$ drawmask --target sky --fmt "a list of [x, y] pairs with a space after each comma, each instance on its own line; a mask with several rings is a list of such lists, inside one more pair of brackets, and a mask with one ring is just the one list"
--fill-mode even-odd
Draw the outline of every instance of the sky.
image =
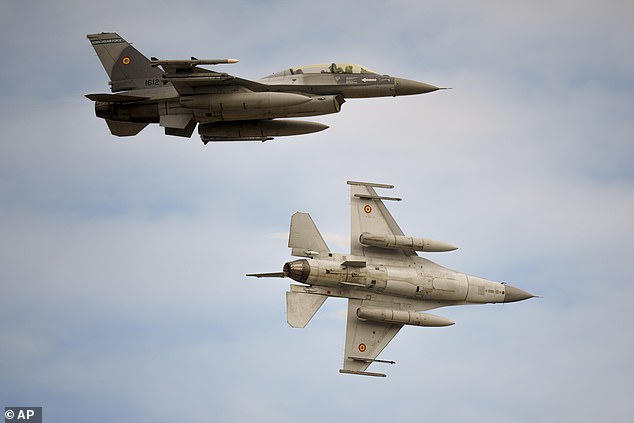
[[[366, 1], [362, 2], [206, 1], [84, 1], [31, 2], [4, 0], [0, 4], [0, 53], [3, 65], [0, 94], [0, 406], [42, 406], [44, 422], [305, 421], [564, 422], [629, 421], [634, 410], [634, 313], [631, 308], [634, 196], [634, 4], [629, 1]], [[405, 200], [387, 205], [406, 234], [443, 240], [461, 247], [456, 252], [424, 255], [443, 266], [514, 285], [542, 297], [514, 304], [448, 307], [433, 312], [457, 322], [449, 329], [405, 327], [379, 357], [398, 362], [394, 366], [374, 364], [369, 369], [389, 373], [385, 379], [341, 375], [345, 332], [346, 300], [330, 298], [305, 329], [292, 329], [285, 321], [286, 280], [255, 280], [245, 273], [278, 271], [290, 257], [286, 242], [290, 217], [296, 210], [310, 213], [333, 251], [348, 252], [349, 206], [347, 179], [395, 184], [387, 193]], [[145, 54], [165, 59], [237, 57], [241, 62], [221, 69], [252, 80], [291, 66], [336, 61], [360, 63], [384, 73], [453, 89], [412, 97], [348, 100], [338, 114], [308, 119], [330, 125], [328, 131], [267, 142], [203, 144], [195, 133], [191, 140], [166, 136], [154, 125], [132, 138], [113, 137], [84, 94], [108, 92], [107, 78], [85, 34], [114, 30]]]

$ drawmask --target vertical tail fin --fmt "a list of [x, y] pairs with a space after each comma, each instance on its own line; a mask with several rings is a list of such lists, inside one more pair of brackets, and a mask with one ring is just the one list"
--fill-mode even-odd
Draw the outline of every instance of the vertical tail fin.
[[160, 80], [164, 74], [158, 67], [152, 67], [151, 61], [128, 43], [116, 33], [100, 33], [87, 35], [100, 60], [110, 79], [110, 83], [112, 92], [116, 92], [135, 89], [156, 87], [160, 86]]

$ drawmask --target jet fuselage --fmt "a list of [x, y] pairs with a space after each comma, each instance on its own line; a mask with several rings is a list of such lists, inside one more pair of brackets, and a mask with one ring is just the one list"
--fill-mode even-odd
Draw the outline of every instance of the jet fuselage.
[[295, 78], [288, 76], [264, 78], [258, 81], [267, 85], [268, 92], [255, 92], [239, 87], [235, 87], [222, 93], [205, 93], [190, 95], [180, 95], [170, 84], [158, 89], [125, 91], [119, 94], [141, 97], [147, 94], [147, 99], [125, 102], [108, 102], [96, 101], [95, 106], [97, 117], [127, 122], [160, 123], [160, 115], [194, 114], [198, 122], [203, 123], [226, 121], [250, 120], [302, 117], [330, 114], [339, 112], [346, 98], [365, 98], [417, 94], [434, 91], [439, 88], [427, 84], [394, 77], [369, 74], [353, 75], [318, 75], [300, 75]]
[[413, 257], [408, 265], [391, 264], [387, 261], [354, 256], [333, 254], [329, 259], [301, 259], [286, 263], [283, 270], [284, 274], [294, 280], [308, 285], [339, 288], [350, 287], [365, 290], [370, 294], [375, 293], [414, 299], [449, 302], [453, 304], [471, 304], [514, 302], [532, 297], [532, 295], [506, 284], [489, 280], [448, 269], [422, 257]]

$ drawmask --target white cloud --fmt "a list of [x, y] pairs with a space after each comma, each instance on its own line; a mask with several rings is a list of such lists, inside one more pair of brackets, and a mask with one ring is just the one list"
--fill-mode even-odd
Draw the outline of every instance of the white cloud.
[[[227, 2], [136, 2], [134, 9], [144, 13], [124, 13], [130, 2], [84, 3], [57, 2], [55, 6], [2, 3], [0, 52], [6, 60], [2, 88], [0, 162], [0, 338], [9, 341], [0, 353], [1, 394], [7, 405], [38, 401], [51, 419], [61, 420], [66, 408], [75, 407], [75, 420], [109, 421], [242, 420], [258, 417], [277, 421], [386, 418], [419, 419], [421, 400], [428, 419], [467, 420], [475, 414], [492, 421], [577, 420], [623, 420], [633, 412], [624, 394], [632, 391], [630, 350], [634, 340], [622, 323], [630, 321], [629, 242], [633, 235], [632, 107], [630, 2], [538, 2], [531, 5], [457, 2], [322, 3], [307, 15], [305, 4], [274, 2]], [[276, 270], [289, 258], [286, 240], [291, 213], [309, 211], [333, 250], [348, 252], [349, 208], [346, 179], [393, 183], [403, 202], [388, 205], [406, 233], [458, 243], [458, 252], [427, 256], [450, 267], [515, 284], [546, 297], [519, 304], [442, 309], [437, 312], [459, 322], [447, 330], [404, 329], [383, 354], [397, 362], [386, 381], [338, 375], [343, 353], [345, 301], [329, 300], [305, 330], [295, 330], [286, 325], [284, 295], [288, 280], [250, 280], [245, 273]], [[203, 56], [238, 57], [242, 62], [224, 70], [255, 78], [290, 65], [347, 58], [388, 73], [455, 88], [422, 96], [348, 101], [340, 114], [313, 119], [332, 126], [326, 132], [264, 143], [204, 145], [198, 140], [169, 139], [156, 126], [129, 140], [113, 139], [82, 94], [107, 90], [105, 76], [84, 34], [115, 29], [146, 53], [164, 58]], [[329, 406], [314, 408], [314, 399], [326, 396]], [[357, 407], [369, 398], [378, 399], [370, 409]]]

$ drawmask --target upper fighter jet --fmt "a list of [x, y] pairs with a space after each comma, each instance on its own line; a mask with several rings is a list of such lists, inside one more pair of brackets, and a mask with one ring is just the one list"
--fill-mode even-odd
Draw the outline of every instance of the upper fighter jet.
[[328, 297], [348, 298], [347, 324], [343, 367], [339, 372], [344, 373], [386, 377], [385, 374], [366, 371], [370, 364], [377, 362], [394, 364], [393, 361], [376, 359], [381, 352], [404, 325], [435, 327], [454, 325], [453, 321], [443, 317], [421, 312], [441, 307], [454, 305], [515, 302], [535, 297], [529, 293], [504, 283], [496, 282], [448, 269], [417, 255], [416, 251], [431, 252], [453, 251], [456, 247], [443, 241], [405, 236], [384, 204], [384, 200], [401, 201], [397, 198], [377, 195], [375, 188], [394, 188], [390, 185], [348, 181], [351, 188], [351, 223], [350, 254], [333, 253], [329, 249], [309, 214], [298, 212], [292, 216], [288, 243], [292, 255], [304, 258], [284, 264], [282, 272], [251, 274], [246, 276], [265, 277], [288, 277], [303, 285], [292, 284], [286, 294], [288, 323], [295, 328], [304, 328]]
[[346, 63], [301, 66], [280, 71], [256, 81], [246, 80], [226, 73], [212, 71], [199, 66], [237, 63], [236, 59], [212, 59], [168, 60], [148, 59], [116, 33], [102, 33], [87, 35], [110, 78], [111, 93], [86, 95], [95, 102], [96, 115], [105, 119], [112, 134], [118, 136], [134, 136], [150, 123], [157, 123], [164, 128], [167, 135], [190, 137], [197, 124], [203, 142], [218, 141], [269, 140], [276, 136], [298, 135], [320, 131], [329, 127], [320, 123], [297, 120], [273, 120], [278, 118], [301, 117], [338, 113], [346, 98], [357, 98], [422, 94], [440, 89], [432, 85], [377, 73], [364, 66]]

